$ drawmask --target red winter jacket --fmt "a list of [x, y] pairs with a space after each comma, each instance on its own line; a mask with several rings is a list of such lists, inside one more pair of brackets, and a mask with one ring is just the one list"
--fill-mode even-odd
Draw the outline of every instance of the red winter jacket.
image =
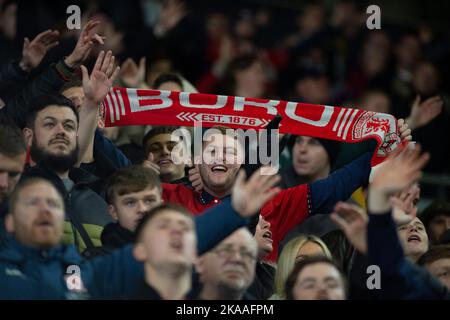
[[[285, 236], [292, 228], [306, 219], [311, 211], [308, 205], [309, 193], [309, 186], [305, 184], [281, 191], [278, 195], [264, 205], [261, 210], [261, 215], [271, 224], [271, 228], [273, 243], [273, 251], [264, 259], [269, 261], [276, 262], [278, 255], [278, 245]], [[190, 188], [185, 185], [177, 184], [163, 184], [163, 197], [165, 202], [174, 203], [184, 206], [196, 215], [200, 214], [207, 209], [221, 202], [221, 200], [213, 197], [205, 192], [199, 193]]]

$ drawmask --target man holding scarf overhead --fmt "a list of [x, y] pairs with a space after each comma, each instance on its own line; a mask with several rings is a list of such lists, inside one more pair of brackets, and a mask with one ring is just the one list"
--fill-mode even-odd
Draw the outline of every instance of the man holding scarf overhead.
[[[399, 144], [411, 140], [410, 131], [403, 120], [396, 121], [391, 115], [381, 114], [354, 109], [269, 100], [151, 90], [142, 90], [115, 88], [108, 93], [103, 102], [105, 109], [105, 122], [107, 126], [148, 124], [165, 125], [193, 125], [197, 120], [202, 121], [205, 126], [224, 125], [231, 128], [262, 129], [277, 113], [283, 116], [280, 126], [280, 132], [306, 135], [348, 142], [355, 142], [373, 138], [379, 142], [375, 155], [365, 154], [326, 178], [310, 184], [305, 184], [281, 191], [275, 198], [265, 204], [261, 210], [261, 214], [271, 225], [269, 237], [273, 244], [273, 251], [264, 259], [269, 262], [276, 261], [278, 253], [278, 244], [293, 227], [301, 223], [310, 215], [317, 213], [329, 213], [338, 201], [347, 200], [358, 187], [367, 184], [371, 170], [371, 166], [380, 163], [389, 152]], [[163, 196], [165, 201], [182, 205], [197, 215], [229, 197], [232, 185], [241, 166], [237, 156], [245, 150], [224, 127], [218, 127], [208, 141], [202, 143], [202, 152], [205, 161], [196, 165], [204, 186], [203, 192], [197, 192], [188, 186], [182, 185], [163, 184]]]

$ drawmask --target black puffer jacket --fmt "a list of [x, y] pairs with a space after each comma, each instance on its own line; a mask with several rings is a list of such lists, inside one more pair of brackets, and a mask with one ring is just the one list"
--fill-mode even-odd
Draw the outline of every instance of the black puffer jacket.
[[19, 66], [17, 61], [13, 61], [9, 63], [0, 66], [0, 97], [3, 101], [7, 101], [16, 95], [26, 83], [28, 77], [28, 73], [22, 70]]
[[133, 242], [134, 238], [133, 233], [126, 229], [120, 226], [119, 223], [111, 223], [106, 225], [103, 230], [101, 236], [101, 241], [104, 248], [112, 251], [112, 250], [120, 248], [124, 246]]

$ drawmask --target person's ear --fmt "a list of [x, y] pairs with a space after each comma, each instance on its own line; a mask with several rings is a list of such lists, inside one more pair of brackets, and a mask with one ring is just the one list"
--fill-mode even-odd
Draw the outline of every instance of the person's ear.
[[204, 256], [199, 256], [201, 257], [197, 257], [197, 258], [194, 265], [195, 269], [198, 274], [202, 274], [204, 272], [205, 268]]
[[5, 217], [4, 224], [5, 222], [5, 228], [8, 233], [14, 233], [14, 221], [11, 213], [8, 213]]
[[141, 243], [137, 243], [133, 248], [133, 255], [137, 261], [143, 262], [146, 260], [146, 256], [144, 248], [142, 244]]
[[118, 221], [118, 218], [117, 211], [114, 205], [110, 204], [108, 206], [108, 212], [114, 221]]
[[30, 128], [26, 127], [22, 129], [22, 131], [25, 141], [27, 145], [27, 146], [31, 146], [33, 138], [33, 132]]

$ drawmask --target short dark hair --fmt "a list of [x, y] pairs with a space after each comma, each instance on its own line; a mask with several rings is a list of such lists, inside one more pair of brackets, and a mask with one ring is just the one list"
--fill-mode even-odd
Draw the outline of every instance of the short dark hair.
[[83, 87], [83, 85], [81, 81], [77, 79], [70, 80], [72, 81], [67, 82], [60, 88], [59, 93], [60, 94], [62, 95], [64, 91], [65, 91], [72, 88], [79, 87]]
[[235, 93], [236, 81], [235, 76], [236, 72], [248, 69], [251, 66], [256, 62], [259, 61], [257, 55], [251, 53], [249, 54], [244, 54], [237, 57], [231, 61], [226, 70], [223, 81], [223, 86], [224, 94], [230, 95], [234, 95]]
[[15, 157], [26, 152], [26, 144], [21, 131], [13, 122], [13, 121], [5, 117], [1, 116], [0, 119], [0, 153], [9, 157]]
[[421, 214], [419, 216], [420, 219], [423, 223], [427, 230], [428, 230], [430, 222], [437, 216], [441, 215], [450, 216], [450, 203], [445, 200], [440, 199], [433, 201], [429, 206], [425, 208]]
[[59, 107], [67, 107], [71, 109], [74, 113], [76, 117], [78, 124], [79, 122], [79, 116], [77, 110], [75, 106], [71, 100], [61, 95], [42, 95], [33, 100], [27, 112], [26, 117], [26, 124], [28, 128], [34, 128], [34, 123], [36, 119], [37, 113], [51, 105], [55, 105]]
[[162, 188], [160, 180], [158, 176], [154, 170], [138, 165], [133, 165], [118, 170], [108, 179], [105, 186], [106, 194], [106, 201], [108, 204], [112, 204], [116, 195], [123, 195], [136, 192], [139, 192], [147, 188], [157, 188], [162, 194]]
[[59, 189], [50, 181], [46, 179], [39, 177], [31, 177], [26, 179], [19, 181], [12, 193], [9, 199], [8, 206], [9, 204], [9, 212], [12, 213], [14, 212], [16, 205], [19, 199], [19, 195], [21, 191], [22, 190], [28, 186], [40, 183], [46, 183], [50, 185], [56, 190], [58, 194], [61, 198], [64, 204], [64, 198]]
[[450, 259], [450, 244], [446, 244], [444, 245], [438, 245], [430, 247], [430, 249], [418, 259], [417, 263], [421, 266], [425, 266], [430, 264], [438, 260], [443, 259]]
[[345, 290], [346, 298], [348, 295], [348, 287], [346, 279], [342, 272], [339, 268], [335, 262], [326, 257], [322, 256], [313, 256], [301, 260], [296, 263], [292, 271], [289, 275], [286, 281], [285, 288], [285, 295], [287, 300], [294, 300], [293, 293], [293, 289], [297, 280], [298, 276], [305, 267], [315, 264], [320, 263], [325, 263], [330, 265], [334, 267], [338, 270], [342, 280], [343, 280]]
[[156, 207], [151, 210], [146, 214], [144, 216], [139, 222], [137, 226], [134, 234], [134, 238], [136, 243], [139, 242], [143, 230], [147, 224], [153, 217], [162, 212], [167, 210], [171, 210], [176, 211], [188, 217], [193, 220], [194, 219], [192, 213], [189, 211], [184, 207], [174, 204], [163, 204], [157, 207]]
[[147, 157], [149, 153], [149, 149], [147, 145], [148, 141], [152, 138], [158, 135], [163, 134], [170, 134], [174, 131], [178, 129], [180, 127], [172, 126], [155, 126], [145, 134], [142, 141], [142, 145], [144, 149], [145, 155]]
[[154, 81], [151, 87], [156, 89], [164, 83], [169, 82], [174, 82], [178, 84], [182, 89], [183, 87], [183, 85], [181, 77], [178, 74], [170, 72], [166, 72], [168, 73], [163, 73], [158, 76]]

